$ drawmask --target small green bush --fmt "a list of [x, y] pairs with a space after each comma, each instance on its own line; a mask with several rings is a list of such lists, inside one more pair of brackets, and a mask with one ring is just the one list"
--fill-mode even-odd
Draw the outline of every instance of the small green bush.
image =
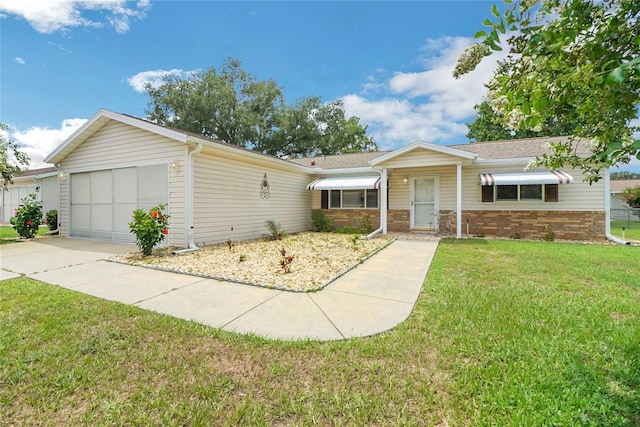
[[314, 231], [321, 232], [330, 232], [332, 229], [332, 220], [328, 217], [321, 211], [313, 211], [312, 214], [312, 226]]
[[151, 208], [148, 213], [142, 209], [138, 209], [133, 212], [133, 221], [128, 224], [131, 232], [136, 236], [136, 243], [144, 255], [148, 256], [152, 254], [153, 247], [162, 241], [168, 233], [168, 222], [169, 216], [163, 213], [165, 205], [161, 205]]
[[361, 230], [359, 228], [352, 226], [343, 226], [345, 227], [341, 227], [336, 230], [337, 233], [346, 234], [362, 234]]
[[58, 227], [58, 212], [55, 208], [51, 210], [47, 211], [45, 215], [46, 223], [48, 226], [49, 230], [56, 230]]
[[360, 228], [364, 234], [368, 234], [373, 233], [374, 229], [371, 217], [368, 215], [364, 215], [361, 220], [360, 224]]
[[280, 223], [277, 223], [273, 220], [264, 221], [269, 233], [269, 240], [282, 240], [286, 235], [285, 231], [282, 228]]
[[550, 225], [548, 225], [544, 228], [544, 232], [541, 238], [545, 241], [552, 242], [550, 241], [555, 241], [556, 237], [556, 234], [553, 229]]
[[10, 222], [18, 234], [22, 238], [33, 238], [37, 233], [43, 218], [42, 209], [42, 203], [36, 199], [36, 194], [30, 194], [29, 196], [22, 199], [20, 207], [16, 211], [14, 217], [10, 218]]

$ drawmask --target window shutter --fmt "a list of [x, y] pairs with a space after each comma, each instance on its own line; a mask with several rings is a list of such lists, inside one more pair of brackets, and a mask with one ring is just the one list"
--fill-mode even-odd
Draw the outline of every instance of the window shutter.
[[492, 186], [481, 186], [482, 192], [482, 202], [494, 202], [494, 186], [490, 185]]
[[321, 193], [321, 209], [328, 209], [329, 205], [328, 201], [329, 199], [328, 190], [322, 190]]
[[545, 187], [545, 202], [558, 202], [559, 200], [558, 191], [558, 184], [546, 184]]

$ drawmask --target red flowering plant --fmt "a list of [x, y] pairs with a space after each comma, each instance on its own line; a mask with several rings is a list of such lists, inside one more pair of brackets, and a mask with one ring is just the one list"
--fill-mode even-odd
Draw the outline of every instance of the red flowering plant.
[[636, 186], [634, 187], [628, 187], [624, 189], [620, 196], [622, 200], [628, 204], [632, 208], [640, 208], [640, 186]]
[[136, 243], [142, 252], [144, 256], [148, 256], [152, 254], [153, 247], [163, 241], [168, 232], [168, 220], [170, 216], [164, 214], [165, 205], [160, 205], [152, 208], [147, 213], [142, 209], [138, 209], [133, 212], [133, 221], [128, 224], [130, 230], [136, 237]]
[[22, 238], [32, 238], [37, 234], [39, 227], [43, 220], [42, 203], [37, 199], [35, 194], [30, 194], [29, 196], [21, 200], [21, 205], [16, 209], [14, 217], [10, 218], [10, 222], [18, 234]]

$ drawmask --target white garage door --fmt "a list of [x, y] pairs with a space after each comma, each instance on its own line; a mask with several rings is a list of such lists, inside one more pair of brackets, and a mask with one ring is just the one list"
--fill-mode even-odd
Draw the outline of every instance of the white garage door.
[[160, 204], [168, 205], [168, 165], [154, 165], [71, 174], [70, 199], [71, 203], [70, 218], [70, 235], [123, 242], [134, 242], [135, 238], [129, 231], [128, 223], [132, 220], [132, 214], [135, 209], [141, 208], [147, 210]]

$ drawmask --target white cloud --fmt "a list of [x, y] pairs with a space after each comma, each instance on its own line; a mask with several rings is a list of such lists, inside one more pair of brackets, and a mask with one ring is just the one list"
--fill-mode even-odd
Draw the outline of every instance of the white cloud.
[[148, 84], [155, 88], [160, 87], [162, 80], [165, 76], [175, 76], [183, 78], [197, 72], [199, 70], [186, 71], [179, 69], [173, 69], [171, 70], [153, 70], [140, 72], [129, 78], [127, 80], [130, 86], [137, 92], [141, 93], [145, 92], [145, 85]]
[[[3, 0], [0, 4], [0, 11], [23, 18], [38, 32], [50, 34], [56, 31], [66, 30], [76, 27], [102, 27], [108, 24], [119, 33], [124, 33], [129, 30], [132, 19], [143, 19], [150, 5], [148, 0], [139, 1], [134, 8], [126, 7], [127, 0]], [[85, 16], [86, 11], [98, 11], [105, 14], [105, 22], [93, 21]]]
[[[422, 50], [423, 54], [418, 58], [423, 70], [412, 72], [396, 72], [382, 83], [369, 76], [360, 95], [352, 94], [345, 96], [343, 100], [347, 114], [360, 117], [362, 123], [368, 125], [381, 149], [391, 149], [418, 140], [437, 143], [450, 141], [464, 136], [467, 132], [466, 122], [470, 122], [475, 114], [473, 106], [480, 103], [486, 94], [484, 84], [488, 82], [497, 66], [497, 61], [503, 58], [505, 54], [495, 54], [484, 60], [476, 70], [457, 80], [453, 78], [452, 73], [459, 55], [473, 43], [472, 39], [457, 37], [445, 37], [438, 39], [429, 39]], [[386, 89], [381, 98], [376, 98], [372, 92], [381, 87]]]
[[24, 59], [20, 57], [15, 57], [15, 62], [16, 62], [21, 65], [24, 65], [26, 63]]
[[10, 137], [19, 144], [21, 151], [26, 153], [30, 159], [29, 169], [33, 169], [42, 167], [51, 166], [44, 162], [44, 158], [66, 139], [82, 126], [88, 119], [72, 118], [74, 119], [66, 119], [62, 121], [60, 128], [56, 129], [52, 129], [44, 127], [35, 126], [23, 131], [18, 130], [11, 132]]

